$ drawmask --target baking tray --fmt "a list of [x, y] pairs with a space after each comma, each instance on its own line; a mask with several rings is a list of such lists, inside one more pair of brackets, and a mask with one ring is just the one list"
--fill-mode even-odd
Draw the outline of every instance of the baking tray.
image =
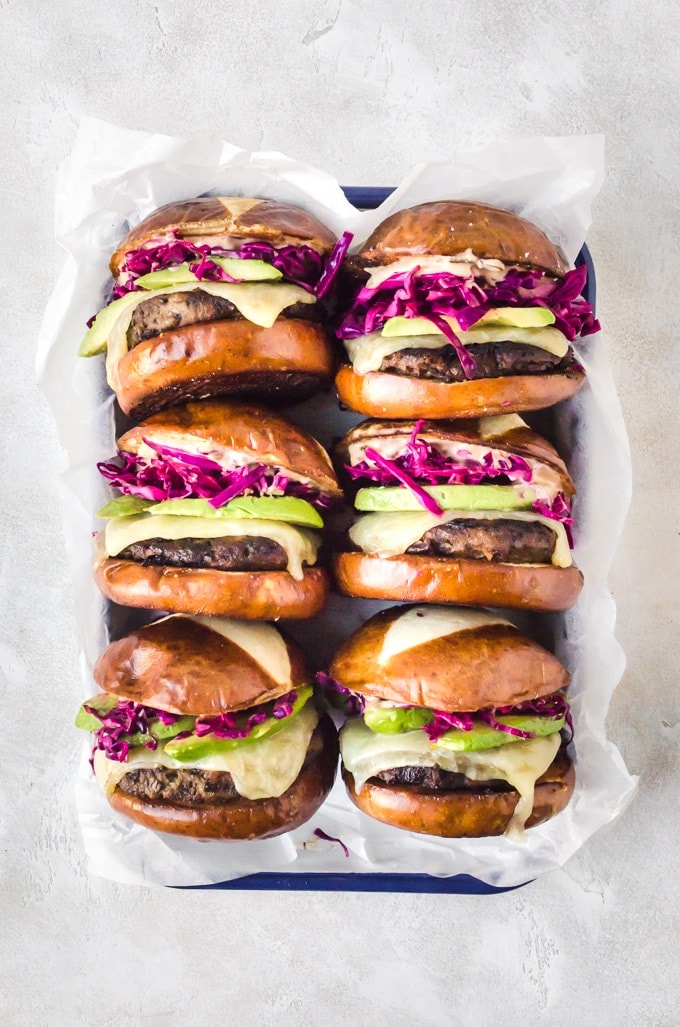
[[[465, 894], [486, 895], [510, 891], [528, 884], [530, 880], [514, 887], [495, 887], [467, 874], [462, 874], [440, 878], [428, 874], [382, 873], [275, 873], [263, 872], [209, 885], [191, 886], [181, 890], [265, 890], [298, 891], [302, 890], [356, 892], [391, 892], [441, 894]], [[375, 209], [394, 191], [388, 187], [343, 187], [343, 191], [348, 200], [358, 209]], [[595, 309], [596, 284], [594, 268], [588, 249], [584, 244], [576, 260], [576, 266], [586, 264], [587, 278], [583, 296]]]

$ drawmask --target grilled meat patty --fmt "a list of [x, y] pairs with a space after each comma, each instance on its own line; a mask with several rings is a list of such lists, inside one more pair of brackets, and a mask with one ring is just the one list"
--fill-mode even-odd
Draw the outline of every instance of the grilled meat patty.
[[236, 536], [214, 539], [183, 539], [174, 541], [157, 538], [134, 543], [117, 555], [119, 559], [131, 560], [147, 565], [157, 565], [196, 568], [210, 568], [227, 571], [267, 571], [286, 570], [288, 561], [286, 552], [280, 544], [270, 539], [256, 536]]
[[[166, 801], [175, 805], [195, 806], [203, 804], [224, 804], [238, 798], [239, 794], [234, 786], [232, 774], [222, 771], [207, 771], [189, 767], [185, 769], [175, 769], [159, 766], [151, 768], [142, 768], [130, 770], [120, 781], [118, 786], [122, 791], [148, 801]], [[319, 757], [323, 744], [323, 733], [317, 728], [311, 738], [303, 766], [305, 767]]]
[[[571, 347], [563, 358], [559, 358], [537, 347], [515, 343], [499, 342], [476, 345], [469, 350], [477, 366], [472, 377], [476, 379], [527, 374], [563, 373], [568, 371], [575, 358]], [[385, 357], [380, 365], [380, 371], [418, 378], [444, 382], [462, 382], [467, 380], [456, 351], [451, 344], [436, 349], [418, 348], [400, 350]]]
[[[196, 289], [185, 292], [169, 293], [150, 297], [135, 308], [127, 333], [128, 347], [132, 348], [142, 342], [166, 331], [180, 329], [194, 324], [205, 323], [213, 321], [234, 319], [242, 317], [236, 306], [226, 299]], [[304, 320], [319, 321], [319, 316], [316, 304], [307, 304], [299, 303], [285, 309], [280, 316]]]
[[470, 518], [453, 520], [430, 529], [406, 550], [407, 554], [449, 557], [461, 559], [484, 560], [514, 564], [535, 563], [550, 564], [555, 545], [556, 535], [547, 525], [534, 521], [528, 522], [502, 518], [490, 520]]

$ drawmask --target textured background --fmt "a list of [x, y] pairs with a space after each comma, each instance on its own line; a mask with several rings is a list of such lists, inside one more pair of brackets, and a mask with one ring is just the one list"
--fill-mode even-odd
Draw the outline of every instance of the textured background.
[[[677, 1024], [679, 887], [677, 875], [678, 663], [678, 483], [668, 477], [668, 442], [678, 435], [678, 347], [670, 316], [680, 267], [677, 161], [680, 156], [680, 10], [674, 0], [643, 5], [622, 0], [511, 4], [504, 0], [480, 0], [474, 5], [422, 0], [419, 6], [387, 0], [300, 0], [294, 5], [253, 2], [187, 4], [130, 0], [123, 5], [0, 0], [0, 185], [6, 246], [2, 298], [5, 320], [0, 387], [3, 506], [0, 537], [1, 843], [0, 1023], [11, 1025], [259, 1024], [565, 1024]], [[131, 127], [183, 135], [218, 135], [246, 148], [282, 149], [355, 184], [391, 184], [418, 160], [457, 155], [501, 136], [605, 132], [608, 173], [588, 240], [597, 267], [599, 315], [608, 328], [610, 355], [632, 442], [635, 483], [633, 503], [611, 580], [619, 607], [617, 633], [628, 654], [628, 670], [611, 704], [608, 733], [642, 783], [625, 817], [592, 840], [566, 867], [514, 893], [493, 897], [173, 892], [125, 888], [87, 877], [72, 809], [72, 783], [80, 747], [71, 722], [79, 672], [56, 479], [62, 461], [48, 411], [34, 384], [33, 359], [41, 312], [62, 260], [51, 237], [55, 174], [85, 113]]]

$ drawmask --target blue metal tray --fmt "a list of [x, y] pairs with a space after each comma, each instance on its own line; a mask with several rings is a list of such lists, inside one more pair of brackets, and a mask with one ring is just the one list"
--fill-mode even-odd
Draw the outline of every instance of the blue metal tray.
[[[271, 890], [290, 891], [307, 890], [332, 891], [471, 894], [484, 895], [510, 891], [527, 883], [510, 888], [495, 887], [466, 874], [440, 878], [426, 874], [380, 873], [273, 873], [263, 872], [208, 886], [198, 886], [221, 890]], [[342, 189], [350, 203], [360, 209], [372, 209], [380, 205], [394, 190], [388, 187], [347, 187]], [[587, 280], [583, 295], [594, 308], [596, 290], [594, 269], [588, 248], [584, 245], [576, 260], [577, 265], [585, 264], [587, 268]]]

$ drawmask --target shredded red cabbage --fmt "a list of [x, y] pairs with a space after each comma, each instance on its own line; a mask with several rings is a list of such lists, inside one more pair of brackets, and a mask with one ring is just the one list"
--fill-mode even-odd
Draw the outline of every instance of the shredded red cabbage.
[[216, 246], [194, 244], [171, 233], [169, 237], [126, 254], [114, 292], [117, 297], [137, 289], [136, 280], [145, 274], [189, 262], [191, 271], [199, 281], [211, 281], [240, 282], [212, 260], [211, 257], [230, 257], [260, 260], [270, 264], [281, 272], [284, 280], [297, 285], [320, 298], [326, 295], [334, 283], [344, 256], [352, 239], [351, 233], [344, 233], [324, 260], [314, 249], [305, 245], [289, 245], [277, 248], [266, 242], [246, 242], [237, 250]]
[[83, 710], [100, 720], [102, 727], [93, 732], [94, 745], [93, 752], [98, 749], [104, 751], [108, 759], [119, 762], [127, 762], [131, 736], [137, 736], [135, 743], [152, 750], [157, 748], [159, 742], [150, 734], [150, 723], [155, 718], [160, 719], [164, 725], [175, 723], [179, 716], [126, 700], [119, 700], [116, 706], [104, 713], [84, 703]]
[[342, 710], [350, 716], [357, 716], [363, 713], [365, 706], [365, 701], [362, 695], [354, 692], [342, 685], [324, 671], [318, 671], [315, 677], [316, 683], [326, 691], [328, 701], [334, 706]]
[[214, 508], [219, 508], [234, 498], [246, 494], [260, 496], [290, 496], [305, 499], [320, 510], [328, 509], [332, 501], [317, 488], [310, 484], [293, 481], [282, 471], [257, 463], [229, 470], [207, 457], [156, 443], [149, 439], [143, 440], [158, 455], [150, 460], [119, 450], [117, 454], [117, 462], [101, 462], [97, 464], [98, 470], [109, 483], [123, 493], [157, 502], [180, 498], [206, 498]]
[[331, 842], [336, 843], [341, 846], [346, 857], [350, 856], [349, 850], [346, 844], [339, 838], [331, 836], [321, 829], [317, 827], [313, 832], [314, 835], [319, 838]]
[[[239, 727], [236, 713], [224, 713], [213, 716], [197, 717], [195, 725], [195, 734], [200, 737], [211, 733], [217, 738], [239, 739], [248, 737], [255, 726], [264, 722], [269, 714], [261, 709], [248, 716], [244, 724]], [[293, 705], [297, 699], [297, 692], [294, 690], [276, 699], [270, 714], [278, 720], [288, 717], [293, 713]]]
[[407, 318], [423, 317], [433, 322], [455, 348], [466, 376], [471, 377], [474, 372], [474, 362], [461, 341], [443, 318], [447, 316], [455, 319], [461, 330], [466, 331], [491, 310], [500, 307], [546, 307], [556, 316], [554, 324], [571, 342], [579, 335], [592, 334], [601, 328], [590, 304], [581, 296], [587, 277], [586, 265], [567, 272], [563, 279], [557, 281], [542, 271], [511, 268], [500, 282], [491, 285], [473, 276], [464, 277], [443, 271], [434, 273], [417, 274], [417, 266], [406, 273], [394, 274], [373, 288], [362, 287], [335, 332], [340, 339], [356, 338], [381, 329], [389, 318], [400, 316]]
[[438, 516], [442, 514], [443, 510], [431, 496], [407, 473], [394, 461], [388, 460], [371, 447], [367, 447], [364, 455], [380, 469], [397, 480], [403, 485], [413, 492], [420, 504], [431, 513]]

